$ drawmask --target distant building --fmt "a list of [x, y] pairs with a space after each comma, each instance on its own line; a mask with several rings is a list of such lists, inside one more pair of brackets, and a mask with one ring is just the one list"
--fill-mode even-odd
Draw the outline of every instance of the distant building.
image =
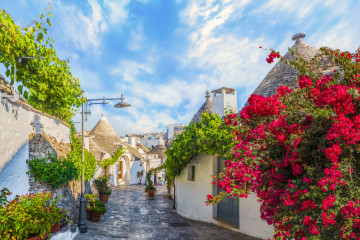
[[181, 123], [182, 124], [169, 124], [167, 128], [167, 139], [169, 140], [173, 140], [175, 136], [181, 133], [183, 129], [186, 125]]

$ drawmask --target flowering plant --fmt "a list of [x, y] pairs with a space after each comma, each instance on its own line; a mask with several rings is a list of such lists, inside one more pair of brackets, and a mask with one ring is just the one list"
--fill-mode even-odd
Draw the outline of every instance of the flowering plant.
[[88, 205], [87, 210], [96, 212], [97, 213], [103, 215], [107, 211], [105, 207], [105, 204], [101, 201], [96, 199], [97, 195], [98, 194], [85, 194], [84, 197], [88, 200], [89, 206]]
[[8, 202], [7, 197], [7, 196], [13, 194], [8, 190], [10, 189], [4, 188], [1, 190], [0, 191], [0, 208], [3, 204], [4, 205]]
[[30, 236], [39, 234], [42, 238], [48, 231], [49, 233], [54, 222], [56, 222], [59, 214], [58, 208], [55, 206], [59, 198], [52, 202], [52, 194], [48, 192], [47, 193], [41, 192], [42, 193], [29, 194], [21, 196], [19, 198], [9, 202], [0, 208], [0, 239], [25, 239]]
[[[218, 195], [208, 196], [208, 203], [217, 203], [224, 197], [247, 196], [246, 186], [256, 193], [261, 203], [261, 218], [274, 225], [275, 229], [274, 239], [360, 239], [360, 147], [360, 56], [359, 49], [355, 54], [322, 48], [322, 55], [310, 62], [297, 55], [293, 62], [286, 61], [299, 71], [298, 89], [291, 89], [286, 86], [279, 87], [276, 94], [268, 97], [253, 95], [248, 99], [249, 105], [243, 109], [239, 118], [229, 115], [225, 122], [236, 126], [234, 137], [236, 144], [233, 150], [233, 157], [225, 162], [225, 170], [215, 182], [223, 191]], [[337, 68], [331, 74], [323, 75], [322, 70], [326, 61]], [[268, 60], [269, 64], [277, 55], [273, 51]]]

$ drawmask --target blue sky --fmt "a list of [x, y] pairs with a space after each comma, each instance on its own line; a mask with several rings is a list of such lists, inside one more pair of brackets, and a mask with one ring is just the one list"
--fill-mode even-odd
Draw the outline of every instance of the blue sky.
[[[239, 109], [243, 106], [249, 96], [273, 65], [267, 64], [265, 60], [267, 53], [257, 47], [262, 46], [278, 50], [284, 54], [289, 46], [293, 45], [291, 38], [293, 34], [304, 31], [307, 35], [303, 42], [316, 46], [327, 46], [353, 52], [360, 44], [360, 4], [358, 0], [345, 0], [341, 1], [329, 0], [221, 0], [76, 0], [55, 0], [51, 2], [52, 8], [52, 26], [49, 31], [55, 40], [55, 47], [60, 57], [70, 60], [70, 65], [73, 75], [79, 78], [88, 98], [111, 97], [119, 97], [122, 92], [132, 108], [116, 109], [111, 105], [93, 107], [91, 115], [85, 125], [86, 130], [90, 130], [104, 113], [119, 134], [165, 131], [167, 124], [176, 123], [188, 124], [192, 117], [203, 103], [206, 90], [212, 90], [225, 86], [237, 89]], [[0, 8], [5, 9], [21, 27], [27, 25], [48, 7], [49, 0], [0, 0]], [[80, 121], [80, 116], [75, 116], [74, 121]], [[81, 130], [79, 123], [76, 129]]]

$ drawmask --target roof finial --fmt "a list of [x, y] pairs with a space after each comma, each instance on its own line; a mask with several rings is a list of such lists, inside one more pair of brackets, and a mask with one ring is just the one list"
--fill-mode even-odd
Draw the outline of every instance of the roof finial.
[[206, 96], [205, 96], [208, 100], [210, 97], [210, 91], [208, 89], [206, 92]]
[[105, 116], [104, 112], [102, 115], [103, 116]]
[[296, 41], [294, 42], [296, 43], [302, 41], [302, 39], [307, 35], [303, 32], [299, 32], [301, 33], [298, 33], [294, 35], [293, 34], [292, 40]]

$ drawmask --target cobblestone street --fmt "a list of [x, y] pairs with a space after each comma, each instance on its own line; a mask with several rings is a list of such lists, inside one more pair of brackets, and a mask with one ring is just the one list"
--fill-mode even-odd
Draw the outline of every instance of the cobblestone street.
[[107, 206], [107, 212], [101, 218], [100, 222], [88, 222], [88, 232], [85, 234], [79, 234], [73, 239], [78, 240], [87, 240], [91, 239], [95, 240], [120, 239], [135, 239], [133, 240], [152, 239], [162, 240], [171, 239], [212, 239], [216, 240], [225, 239], [256, 240], [256, 239], [234, 231], [215, 225], [186, 219], [177, 214], [172, 208], [173, 201], [165, 198], [166, 190], [165, 186], [157, 186], [157, 192], [154, 198], [148, 199], [144, 191], [144, 186], [134, 185], [129, 186], [124, 186], [113, 188], [113, 193], [110, 197]]

